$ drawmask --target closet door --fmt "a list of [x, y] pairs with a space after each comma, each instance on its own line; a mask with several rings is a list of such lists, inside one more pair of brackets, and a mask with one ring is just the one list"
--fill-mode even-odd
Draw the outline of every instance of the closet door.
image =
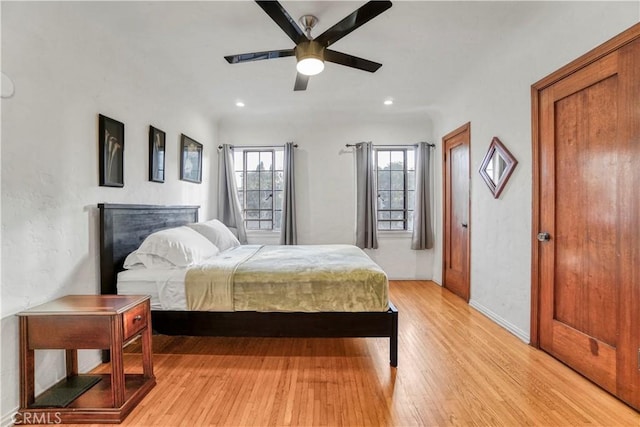
[[[534, 256], [534, 297], [538, 291], [538, 334], [540, 348], [564, 362], [605, 389], [640, 409], [640, 157], [640, 41], [637, 37], [538, 91], [538, 143], [537, 174], [539, 185], [534, 202], [534, 226], [538, 232]], [[640, 34], [640, 26], [635, 26], [635, 32]]]

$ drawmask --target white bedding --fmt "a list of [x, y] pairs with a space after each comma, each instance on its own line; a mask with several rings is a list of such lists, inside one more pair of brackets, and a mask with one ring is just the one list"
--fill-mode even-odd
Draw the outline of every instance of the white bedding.
[[126, 270], [118, 273], [117, 293], [121, 295], [151, 295], [151, 310], [187, 310], [186, 299], [184, 288], [184, 282], [187, 268], [182, 269], [140, 269]]
[[[242, 245], [222, 252], [195, 267], [166, 269], [149, 269], [143, 268], [124, 271], [118, 274], [117, 294], [151, 294], [151, 309], [156, 310], [178, 310], [219, 311], [386, 311], [388, 302], [388, 285], [385, 273], [359, 249], [349, 245], [281, 246]], [[205, 300], [206, 304], [214, 304], [213, 308], [194, 306], [193, 285], [202, 290], [196, 298], [213, 296], [214, 300]], [[190, 298], [185, 291], [185, 280], [190, 288]], [[199, 280], [194, 283], [194, 273]]]
[[[185, 289], [185, 277], [189, 268], [155, 269], [139, 268], [141, 269], [124, 270], [117, 275], [117, 293], [121, 295], [151, 295], [151, 310], [187, 310], [187, 303]], [[242, 246], [230, 248], [207, 260], [207, 264], [222, 264], [227, 265], [240, 262], [256, 250], [254, 246]]]

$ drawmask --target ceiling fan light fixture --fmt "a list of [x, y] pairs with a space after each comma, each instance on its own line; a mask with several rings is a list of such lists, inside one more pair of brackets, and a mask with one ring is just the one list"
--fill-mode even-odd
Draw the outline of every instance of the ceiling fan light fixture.
[[314, 41], [306, 41], [300, 43], [296, 46], [295, 51], [297, 61], [297, 65], [296, 67], [298, 72], [304, 75], [311, 76], [316, 75], [323, 71], [324, 67], [324, 48], [321, 44]]
[[296, 67], [298, 72], [305, 75], [310, 76], [316, 75], [323, 71], [324, 67], [324, 63], [321, 59], [315, 58], [305, 58], [298, 62]]

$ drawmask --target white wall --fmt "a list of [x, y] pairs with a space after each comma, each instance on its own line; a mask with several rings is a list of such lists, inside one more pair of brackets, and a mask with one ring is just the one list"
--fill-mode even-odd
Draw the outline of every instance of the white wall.
[[[276, 145], [291, 141], [300, 145], [296, 150], [296, 188], [298, 231], [298, 244], [355, 243], [355, 158], [351, 148], [346, 148], [344, 144], [371, 141], [375, 144], [410, 144], [425, 140], [431, 140], [431, 125], [428, 118], [403, 120], [391, 117], [374, 121], [365, 118], [351, 120], [337, 119], [328, 123], [315, 121], [311, 119], [263, 121], [251, 118], [219, 122], [219, 142], [237, 145]], [[366, 251], [392, 279], [428, 279], [432, 277], [433, 250], [414, 251], [410, 249], [410, 233], [381, 233], [379, 235], [379, 249]], [[276, 239], [263, 232], [249, 235], [250, 242], [273, 243]]]
[[[199, 204], [203, 219], [215, 212], [214, 183], [209, 177], [211, 160], [215, 161], [216, 127], [205, 111], [196, 111], [192, 105], [170, 96], [158, 82], [163, 70], [145, 69], [145, 58], [127, 55], [126, 46], [105, 43], [104, 34], [93, 30], [93, 25], [73, 13], [73, 3], [6, 3], [2, 3], [2, 70], [15, 81], [15, 97], [2, 100], [2, 249], [1, 292], [2, 312], [1, 337], [1, 424], [5, 424], [18, 405], [18, 332], [16, 312], [66, 294], [99, 292], [98, 233], [97, 203]], [[108, 188], [98, 186], [98, 113], [125, 122], [125, 188]], [[196, 184], [179, 181], [179, 133], [184, 133], [204, 144], [203, 184]], [[150, 124], [166, 131], [166, 182], [162, 184], [148, 182], [148, 128]], [[38, 351], [36, 358], [36, 394], [53, 383], [65, 373], [62, 351]], [[81, 353], [80, 368], [88, 369], [99, 362], [97, 351]]]
[[[496, 49], [496, 53], [471, 70], [458, 86], [453, 88], [438, 117], [434, 119], [434, 134], [439, 140], [448, 132], [467, 122], [471, 122], [471, 291], [470, 304], [494, 319], [525, 341], [529, 341], [530, 327], [532, 168], [530, 88], [532, 84], [637, 22], [640, 15], [638, 2], [615, 3], [611, 2], [549, 2], [539, 4], [537, 15], [531, 16], [516, 32], [510, 33]], [[497, 136], [520, 162], [499, 199], [495, 200], [477, 172], [493, 136]], [[442, 275], [441, 262], [434, 265], [434, 277], [440, 282]], [[437, 215], [438, 231], [442, 228], [441, 208]], [[441, 259], [442, 242], [438, 241], [437, 259]], [[439, 202], [441, 206], [441, 186], [437, 186]], [[441, 161], [436, 174], [442, 176]]]

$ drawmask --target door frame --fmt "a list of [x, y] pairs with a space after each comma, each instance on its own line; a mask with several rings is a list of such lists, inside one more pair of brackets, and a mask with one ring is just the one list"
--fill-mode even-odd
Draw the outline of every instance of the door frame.
[[468, 304], [470, 297], [471, 278], [470, 275], [471, 266], [470, 262], [471, 258], [471, 146], [471, 123], [468, 122], [448, 133], [442, 137], [442, 178], [443, 215], [442, 228], [443, 232], [442, 247], [442, 286], [445, 287], [446, 256], [446, 232], [447, 224], [448, 206], [446, 198], [446, 178], [447, 171], [446, 156], [447, 152], [446, 147], [446, 141], [464, 132], [468, 132], [468, 178], [469, 182], [468, 191], [468, 204], [467, 233], [466, 264], [467, 268], [466, 275], [466, 279], [468, 290], [466, 301]]
[[539, 81], [531, 85], [532, 139], [533, 180], [532, 197], [532, 234], [531, 239], [532, 249], [531, 282], [530, 345], [539, 348], [539, 321], [541, 277], [539, 243], [537, 237], [538, 232], [542, 231], [540, 223], [541, 211], [543, 207], [540, 196], [542, 175], [540, 157], [541, 142], [539, 117], [541, 113], [540, 108], [540, 97], [543, 90], [570, 75], [578, 71], [640, 37], [640, 22], [606, 42], [590, 51]]

